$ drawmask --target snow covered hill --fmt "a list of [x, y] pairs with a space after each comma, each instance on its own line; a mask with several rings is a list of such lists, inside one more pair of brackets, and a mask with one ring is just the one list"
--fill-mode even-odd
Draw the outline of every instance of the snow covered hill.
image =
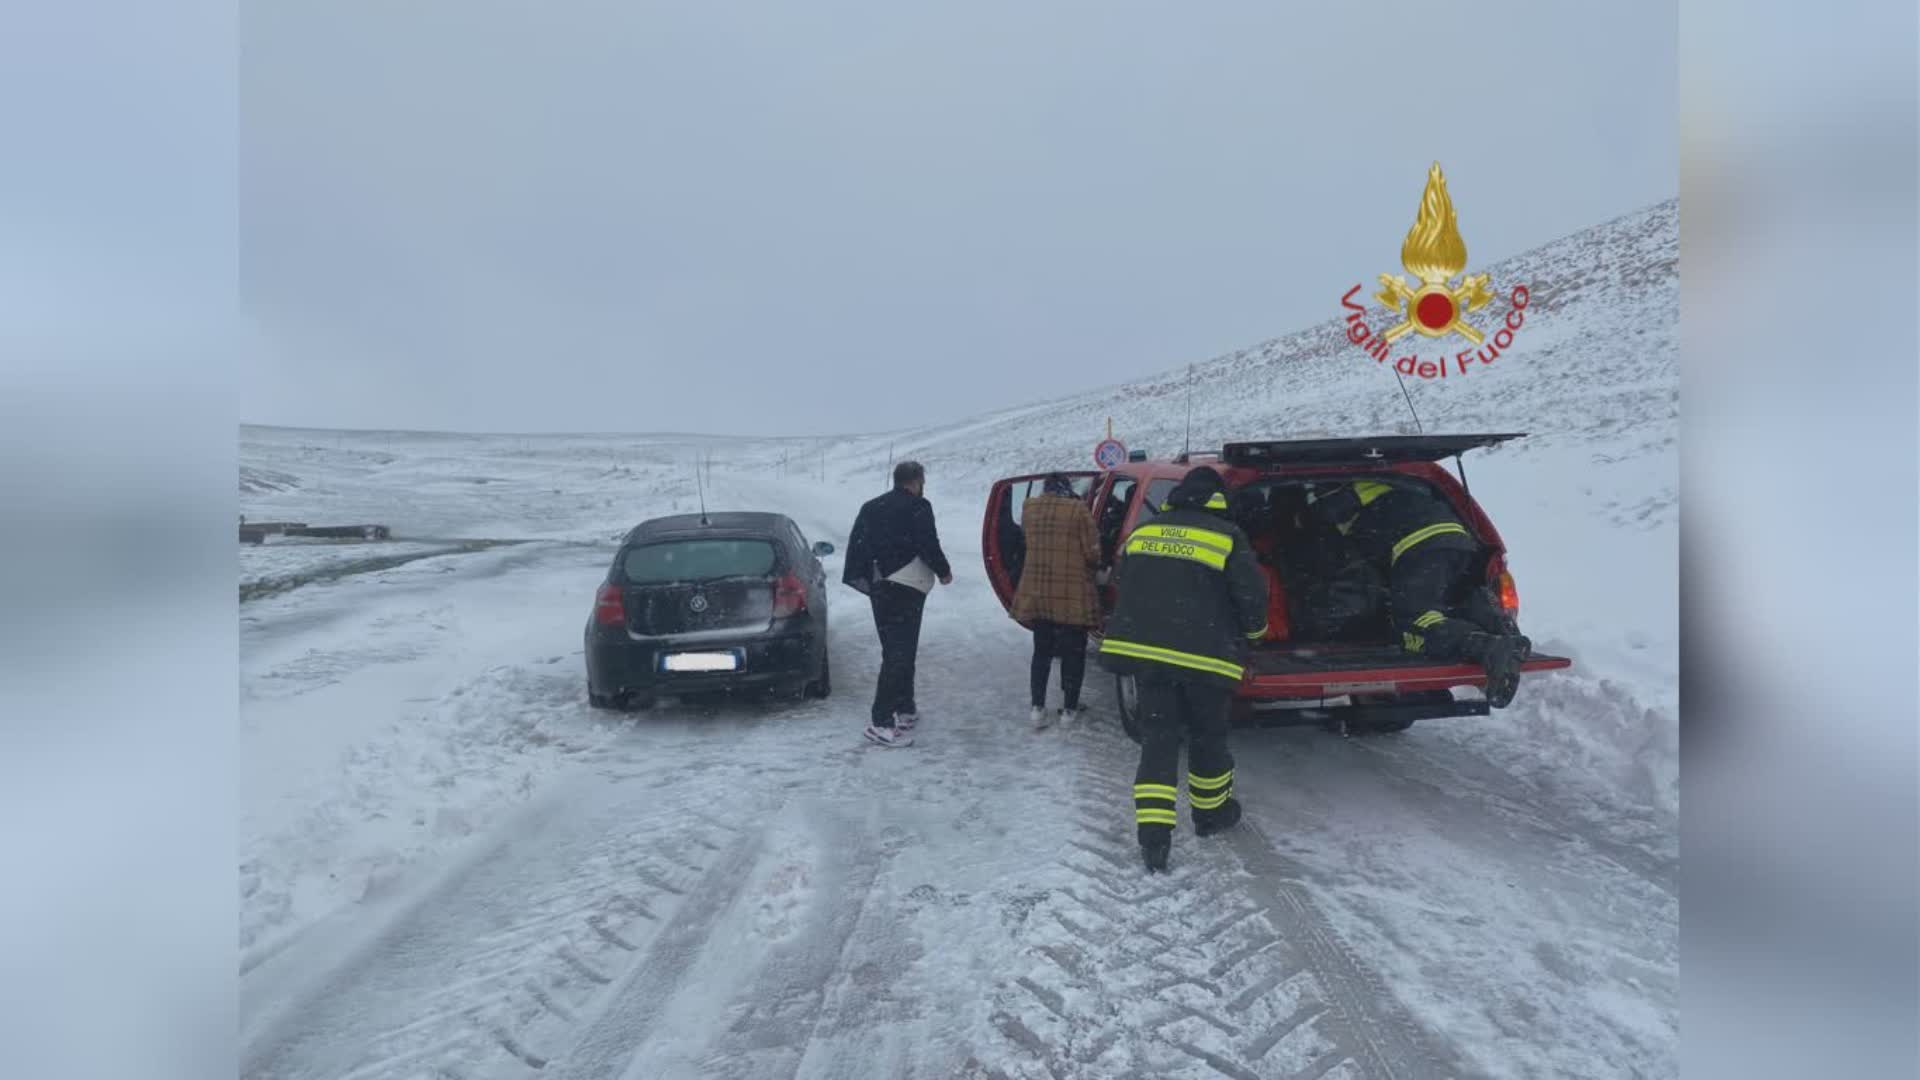
[[[247, 1076], [1498, 1076], [1677, 1075], [1677, 205], [1666, 202], [1482, 270], [1532, 288], [1524, 332], [1508, 354], [1462, 378], [1407, 383], [1426, 430], [1528, 430], [1530, 439], [1467, 460], [1470, 483], [1511, 546], [1527, 632], [1577, 667], [1526, 682], [1514, 707], [1487, 719], [1424, 724], [1395, 739], [1344, 741], [1313, 731], [1246, 734], [1236, 745], [1252, 827], [1219, 844], [1181, 836], [1170, 881], [1147, 882], [1130, 862], [1129, 745], [1112, 729], [1107, 689], [1093, 673], [1089, 725], [1040, 737], [1024, 729], [1025, 641], [980, 580], [980, 501], [996, 476], [1084, 465], [1109, 416], [1128, 444], [1162, 454], [1181, 447], [1191, 393], [1195, 448], [1237, 438], [1395, 431], [1413, 423], [1394, 375], [1343, 338], [1337, 282], [1324, 324], [1144, 381], [1104, 386], [1098, 357], [1050, 358], [1087, 368], [1088, 392], [933, 429], [839, 437], [745, 440], [669, 435], [525, 436], [241, 429], [240, 510], [248, 519], [391, 525], [391, 544], [269, 543], [241, 550], [241, 965]], [[857, 738], [877, 658], [858, 594], [835, 592], [832, 638], [837, 688], [830, 701], [609, 715], [586, 708], [579, 636], [616, 537], [644, 517], [696, 507], [695, 460], [706, 460], [709, 506], [787, 511], [811, 537], [843, 542], [855, 508], [884, 486], [888, 456], [922, 459], [959, 581], [934, 597], [922, 651], [923, 742], [898, 754], [866, 750]], [[1505, 314], [1504, 296], [1476, 320], [1490, 327]]]
[[[1509, 353], [1460, 377], [1406, 380], [1422, 423], [1437, 431], [1518, 430], [1537, 433], [1518, 453], [1559, 446], [1605, 444], [1618, 454], [1669, 454], [1676, 444], [1678, 416], [1678, 207], [1671, 200], [1485, 268], [1497, 284], [1530, 286], [1526, 323]], [[1355, 283], [1366, 287], [1356, 301], [1371, 306], [1367, 318], [1377, 329], [1383, 322], [1370, 282], [1334, 283], [1327, 294], [1328, 321], [1222, 356], [1169, 370], [1158, 378], [1091, 390], [1078, 396], [929, 431], [878, 435], [849, 444], [846, 455], [883, 453], [887, 445], [941, 467], [942, 474], [975, 482], [1044, 462], [1081, 468], [1109, 416], [1128, 445], [1161, 454], [1179, 451], [1185, 439], [1187, 393], [1192, 390], [1192, 446], [1200, 449], [1238, 438], [1359, 434], [1412, 429], [1412, 419], [1390, 366], [1378, 364], [1347, 339], [1339, 295]], [[1504, 292], [1471, 320], [1491, 330], [1505, 318], [1511, 302]], [[1102, 382], [1099, 356], [1053, 357], [1054, 364], [1085, 368], [1089, 384]], [[1010, 399], [1020, 399], [1020, 386], [1006, 387]], [[1398, 355], [1420, 338], [1402, 339]]]

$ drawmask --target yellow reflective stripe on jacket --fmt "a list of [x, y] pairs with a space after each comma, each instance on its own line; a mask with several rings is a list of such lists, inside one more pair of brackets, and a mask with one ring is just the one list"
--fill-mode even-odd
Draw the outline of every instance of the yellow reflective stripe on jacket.
[[1235, 542], [1230, 534], [1197, 527], [1154, 523], [1140, 525], [1130, 534], [1130, 538], [1149, 538], [1185, 542], [1215, 550], [1224, 556], [1231, 554]]
[[1452, 534], [1469, 535], [1467, 529], [1457, 522], [1442, 522], [1427, 526], [1405, 536], [1395, 544], [1392, 550], [1390, 562], [1396, 562], [1406, 551], [1419, 544], [1436, 536]]
[[1256, 640], [1265, 636], [1269, 628], [1268, 624], [1263, 624], [1260, 629], [1246, 633], [1245, 638]]
[[1363, 481], [1354, 482], [1354, 489], [1362, 506], [1366, 506], [1376, 499], [1392, 490], [1390, 485], [1375, 481]]
[[1443, 621], [1446, 617], [1443, 612], [1435, 610], [1429, 610], [1413, 621], [1413, 626], [1417, 629], [1424, 629]]
[[[1211, 496], [1204, 505], [1207, 510], [1229, 510], [1229, 503], [1223, 495], [1216, 494]], [[1170, 500], [1160, 503], [1159, 510], [1162, 512], [1171, 512], [1174, 508]]]
[[1186, 541], [1167, 540], [1136, 536], [1128, 541], [1125, 551], [1129, 556], [1134, 554], [1178, 558], [1199, 563], [1217, 571], [1224, 570], [1228, 556], [1211, 547]]
[[1215, 570], [1224, 570], [1227, 557], [1231, 554], [1234, 542], [1232, 535], [1197, 527], [1151, 523], [1140, 526], [1131, 533], [1125, 551], [1129, 554], [1137, 553], [1186, 559], [1199, 562]]
[[1244, 669], [1239, 665], [1220, 659], [1142, 644], [1108, 638], [1102, 641], [1101, 652], [1132, 658], [1148, 660], [1219, 675], [1238, 680], [1244, 677]]

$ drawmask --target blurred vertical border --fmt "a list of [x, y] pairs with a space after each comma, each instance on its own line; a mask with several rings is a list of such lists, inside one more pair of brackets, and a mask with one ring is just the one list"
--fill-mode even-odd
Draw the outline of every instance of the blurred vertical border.
[[[1920, 722], [1920, 439], [1920, 14], [1911, 2], [1762, 7], [1721, 0], [1679, 7], [1684, 389], [1684, 1074], [1690, 1077], [1920, 1076]], [[231, 562], [234, 462], [233, 364], [244, 354], [236, 317], [235, 6], [73, 0], [18, 8], [0, 39], [0, 127], [10, 137], [0, 188], [0, 809], [0, 1028], [11, 1076], [168, 1078], [233, 1076], [235, 618]], [[1635, 78], [1635, 57], [1620, 57], [1619, 79]]]
[[1920, 938], [1915, 937], [1920, 857], [1920, 723], [1916, 723], [1920, 444], [1916, 439], [1920, 296], [1920, 9], [1910, 2], [1756, 6], [1720, 0], [1680, 5], [1683, 420], [1683, 1074], [1690, 1077], [1920, 1076]]
[[228, 1], [146, 5], [130, 0], [70, 0], [10, 7], [0, 37], [0, 129], [7, 137], [0, 173], [0, 959], [0, 1037], [9, 1077], [201, 1077], [234, 1076], [236, 628], [233, 570], [236, 417], [231, 403], [235, 338], [235, 7]]

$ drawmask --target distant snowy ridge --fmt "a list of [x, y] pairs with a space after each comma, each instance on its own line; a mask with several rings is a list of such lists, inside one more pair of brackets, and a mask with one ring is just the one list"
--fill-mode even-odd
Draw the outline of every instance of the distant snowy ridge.
[[[1405, 384], [1426, 430], [1515, 430], [1533, 433], [1532, 443], [1625, 440], [1628, 452], [1658, 452], [1678, 445], [1678, 204], [1671, 199], [1473, 272], [1490, 272], [1498, 297], [1470, 320], [1491, 332], [1507, 315], [1511, 286], [1524, 283], [1530, 291], [1526, 323], [1511, 349], [1492, 363], [1443, 380], [1407, 379]], [[1327, 282], [1328, 320], [1281, 337], [1154, 376], [973, 420], [890, 437], [896, 456], [915, 456], [946, 475], [976, 479], [1036, 463], [1084, 469], [1109, 417], [1123, 442], [1157, 456], [1177, 452], [1187, 443], [1186, 412], [1192, 390], [1192, 446], [1199, 450], [1246, 438], [1341, 436], [1413, 431], [1412, 417], [1390, 364], [1376, 362], [1348, 339], [1340, 299], [1356, 282]], [[1369, 325], [1381, 329], [1389, 320], [1371, 296], [1376, 282], [1362, 282]], [[1062, 363], [1084, 362], [1090, 377], [1098, 377], [1099, 357], [1060, 359]], [[1437, 356], [1441, 347], [1414, 337], [1423, 356]], [[871, 437], [862, 448], [870, 456], [881, 437]], [[1415, 347], [1402, 338], [1395, 357]]]

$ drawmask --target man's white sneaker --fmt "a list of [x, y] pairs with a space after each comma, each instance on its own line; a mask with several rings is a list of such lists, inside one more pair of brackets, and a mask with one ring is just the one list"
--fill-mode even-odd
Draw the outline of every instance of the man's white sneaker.
[[895, 713], [894, 720], [896, 729], [902, 732], [910, 734], [916, 727], [918, 718], [916, 713]]
[[1030, 720], [1033, 728], [1037, 731], [1050, 727], [1056, 718], [1055, 714], [1051, 713], [1043, 707], [1035, 706], [1030, 708]]
[[893, 748], [911, 746], [914, 738], [910, 732], [897, 727], [891, 728], [869, 725], [863, 733], [866, 739], [879, 746]]
[[1078, 723], [1081, 717], [1081, 711], [1077, 709], [1068, 709], [1063, 707], [1056, 712], [1056, 723], [1063, 727], [1072, 726]]

